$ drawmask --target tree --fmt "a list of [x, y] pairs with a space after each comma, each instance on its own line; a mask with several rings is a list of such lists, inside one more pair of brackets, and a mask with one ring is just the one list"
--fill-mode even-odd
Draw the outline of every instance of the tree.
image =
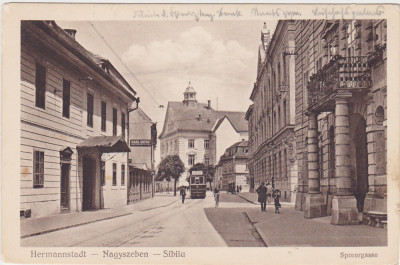
[[210, 186], [210, 190], [212, 190], [211, 183], [214, 181], [216, 169], [214, 165], [210, 165], [206, 166], [205, 164], [201, 163], [197, 163], [190, 168], [190, 174], [194, 171], [202, 171], [204, 176], [206, 177], [206, 182], [209, 182]]
[[174, 196], [176, 196], [176, 185], [178, 180], [181, 175], [185, 170], [184, 164], [181, 160], [178, 155], [168, 155], [162, 160], [158, 166], [157, 175], [157, 180], [161, 180], [165, 179], [170, 182], [171, 178], [174, 179]]

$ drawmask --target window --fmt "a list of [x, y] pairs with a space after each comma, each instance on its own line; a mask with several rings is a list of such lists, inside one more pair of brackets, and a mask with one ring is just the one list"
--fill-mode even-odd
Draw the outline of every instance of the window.
[[94, 104], [94, 100], [93, 95], [88, 93], [87, 96], [87, 125], [91, 127], [93, 127], [93, 116]]
[[382, 106], [379, 106], [376, 111], [375, 114], [375, 120], [377, 125], [382, 125], [384, 121], [384, 110]]
[[188, 142], [188, 148], [194, 148], [194, 139], [189, 139]]
[[101, 104], [101, 130], [105, 132], [106, 130], [106, 106], [107, 106], [106, 102], [102, 101]]
[[188, 156], [188, 165], [192, 166], [193, 165], [195, 164], [195, 155], [191, 154]]
[[101, 161], [100, 173], [101, 181], [101, 186], [105, 186], [105, 161]]
[[204, 140], [204, 147], [205, 149], [209, 149], [210, 147], [210, 141], [208, 140]]
[[287, 109], [286, 111], [287, 106], [286, 101], [285, 99], [283, 102], [283, 123], [285, 127], [286, 123], [286, 113]]
[[125, 113], [121, 113], [121, 124], [122, 136], [125, 137], [126, 124], [125, 121]]
[[121, 186], [124, 186], [125, 184], [125, 166], [123, 163], [121, 166]]
[[113, 134], [114, 136], [117, 135], [117, 109], [113, 108]]
[[70, 118], [70, 82], [67, 80], [63, 79], [63, 113], [63, 117]]
[[34, 151], [33, 154], [33, 188], [43, 188], [44, 184], [44, 152], [40, 151]]
[[208, 166], [210, 165], [210, 158], [206, 157], [205, 160], [205, 165]]
[[347, 44], [349, 44], [353, 42], [355, 40], [356, 36], [356, 29], [355, 25], [356, 21], [354, 20], [352, 20], [347, 26]]
[[113, 183], [112, 181], [113, 186], [116, 186], [117, 184], [117, 164], [115, 163], [113, 163]]
[[36, 62], [36, 70], [35, 85], [36, 89], [35, 100], [35, 106], [40, 108], [45, 109], [45, 101], [46, 81], [46, 68], [40, 64]]

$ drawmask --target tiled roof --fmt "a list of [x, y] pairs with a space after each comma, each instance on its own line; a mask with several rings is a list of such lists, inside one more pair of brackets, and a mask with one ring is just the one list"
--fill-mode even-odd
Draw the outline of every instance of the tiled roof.
[[169, 102], [168, 105], [162, 133], [160, 135], [160, 139], [169, 133], [177, 131], [205, 131], [211, 132], [214, 126], [218, 120], [227, 117], [230, 121], [235, 129], [239, 132], [248, 130], [248, 127], [244, 112], [217, 111], [207, 107], [208, 105], [204, 103], [192, 103], [187, 105], [182, 102]]
[[[133, 89], [120, 73], [115, 68], [109, 61], [109, 60], [99, 55], [93, 53], [85, 48], [78, 42], [72, 37], [63, 29], [58, 26], [55, 21], [25, 21], [24, 24], [30, 23], [36, 26], [42, 30], [47, 34], [52, 37], [57, 41], [83, 60], [86, 64], [94, 69], [99, 73], [106, 77], [106, 79], [118, 85], [127, 91], [128, 95], [133, 98], [136, 93]], [[115, 76], [113, 76], [102, 69], [102, 64], [105, 63], [115, 71]]]
[[[248, 146], [248, 142], [247, 140], [243, 140], [241, 141], [236, 143], [232, 145], [226, 149], [224, 154], [220, 157], [220, 162], [223, 160], [229, 159], [234, 157], [237, 158], [242, 158], [247, 159], [249, 155], [248, 152], [247, 148]], [[247, 150], [247, 152], [244, 151]], [[240, 148], [237, 147], [242, 147]]]

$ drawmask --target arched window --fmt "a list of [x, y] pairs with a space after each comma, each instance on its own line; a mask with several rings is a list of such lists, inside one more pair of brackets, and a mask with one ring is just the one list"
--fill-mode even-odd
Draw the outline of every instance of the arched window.
[[382, 125], [384, 120], [384, 110], [382, 106], [379, 106], [376, 111], [375, 114], [375, 120], [377, 125]]

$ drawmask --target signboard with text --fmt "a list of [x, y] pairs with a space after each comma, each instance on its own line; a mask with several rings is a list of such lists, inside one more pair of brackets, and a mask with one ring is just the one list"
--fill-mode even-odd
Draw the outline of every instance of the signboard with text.
[[136, 146], [151, 146], [151, 140], [147, 139], [131, 139], [130, 141], [130, 145], [131, 147]]

